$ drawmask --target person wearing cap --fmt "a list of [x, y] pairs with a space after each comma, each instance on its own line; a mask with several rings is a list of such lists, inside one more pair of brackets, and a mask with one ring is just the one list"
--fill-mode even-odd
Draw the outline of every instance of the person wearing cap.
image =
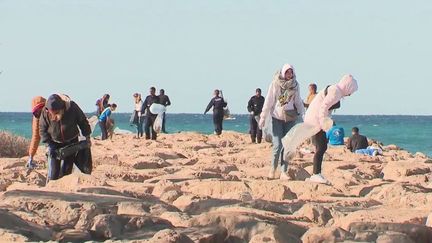
[[105, 108], [104, 110], [99, 117], [99, 123], [101, 130], [102, 134], [101, 136], [101, 140], [106, 140], [108, 137], [108, 130], [109, 124], [113, 124], [111, 117], [112, 112], [116, 110], [117, 106], [116, 104], [112, 104]]
[[260, 88], [256, 88], [256, 94], [250, 98], [247, 108], [250, 114], [250, 131], [251, 139], [252, 143], [261, 143], [262, 139], [262, 131], [258, 126], [258, 121], [259, 121], [262, 110], [265, 100], [265, 99], [261, 94], [262, 92]]
[[32, 116], [33, 114], [32, 123], [32, 135], [29, 150], [29, 158], [26, 167], [30, 169], [34, 169], [36, 166], [33, 160], [39, 146], [39, 144], [41, 139], [39, 131], [39, 122], [40, 116], [42, 111], [45, 106], [46, 99], [41, 96], [37, 96], [32, 99]]
[[73, 155], [63, 159], [63, 163], [58, 159], [56, 154], [58, 149], [78, 142], [78, 138], [81, 133], [90, 144], [91, 129], [88, 121], [84, 113], [79, 106], [66, 95], [53, 94], [47, 99], [45, 107], [42, 109], [39, 126], [41, 141], [48, 145], [48, 180], [55, 180], [65, 175], [71, 174], [74, 163], [76, 159]]
[[[165, 91], [164, 89], [160, 89], [159, 98], [159, 102], [166, 107], [171, 105], [171, 100], [170, 102], [169, 96], [165, 95]], [[162, 116], [163, 116], [162, 129], [162, 133], [167, 133], [166, 130], [165, 126], [166, 120], [166, 113], [164, 112]]]

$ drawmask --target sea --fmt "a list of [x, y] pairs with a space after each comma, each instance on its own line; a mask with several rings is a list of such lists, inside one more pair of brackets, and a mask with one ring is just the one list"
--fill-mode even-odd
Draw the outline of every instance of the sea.
[[[345, 131], [345, 136], [351, 135], [351, 128], [355, 126], [359, 128], [361, 134], [365, 135], [369, 138], [375, 139], [386, 144], [395, 144], [404, 149], [414, 153], [419, 151], [432, 157], [432, 116], [404, 116], [394, 115], [390, 116], [384, 115], [334, 115], [333, 118], [339, 126], [343, 127]], [[176, 133], [184, 131], [192, 131], [204, 134], [209, 134], [213, 133], [212, 115], [199, 114], [167, 114], [166, 127], [168, 133]], [[0, 112], [0, 130], [5, 130], [17, 135], [29, 138], [31, 137], [31, 127], [32, 113], [10, 112]], [[249, 133], [249, 115], [233, 115], [234, 119], [224, 121], [224, 130], [230, 130], [245, 133]], [[129, 124], [131, 114], [125, 113], [113, 113], [113, 117], [119, 129], [135, 132], [135, 128]], [[99, 132], [96, 128], [94, 135], [98, 135]], [[90, 116], [93, 114], [86, 114]]]

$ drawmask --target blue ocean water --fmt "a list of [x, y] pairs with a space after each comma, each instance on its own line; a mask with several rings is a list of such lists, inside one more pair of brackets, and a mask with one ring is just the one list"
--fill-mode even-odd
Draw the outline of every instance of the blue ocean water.
[[[348, 136], [353, 126], [359, 127], [361, 133], [369, 137], [380, 141], [386, 144], [395, 144], [411, 152], [422, 152], [432, 156], [432, 116], [382, 116], [378, 115], [366, 116], [357, 116], [335, 115], [333, 117], [336, 122], [345, 129], [345, 135]], [[169, 133], [176, 133], [182, 131], [194, 131], [206, 134], [213, 133], [212, 115], [192, 114], [167, 114], [167, 129]], [[0, 113], [0, 130], [6, 130], [18, 135], [31, 138], [31, 121], [32, 117], [31, 113]], [[248, 133], [249, 127], [249, 115], [235, 115], [236, 120], [229, 120], [224, 122], [224, 130], [231, 130], [244, 133]], [[124, 113], [114, 113], [113, 116], [119, 128], [135, 132], [135, 128], [129, 125], [130, 114]]]

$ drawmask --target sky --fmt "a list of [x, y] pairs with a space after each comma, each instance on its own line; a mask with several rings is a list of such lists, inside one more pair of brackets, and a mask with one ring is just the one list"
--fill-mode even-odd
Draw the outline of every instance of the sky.
[[66, 93], [86, 111], [95, 111], [95, 101], [105, 93], [111, 94], [111, 102], [117, 103], [119, 112], [133, 111], [133, 92], [148, 94], [149, 87], [164, 88], [172, 101], [169, 113], [203, 113], [215, 89], [222, 89], [232, 113], [247, 113], [246, 104], [258, 86], [266, 93], [273, 75], [285, 62], [294, 65], [302, 96], [306, 97], [308, 83], [316, 83], [319, 89], [337, 82], [344, 74], [351, 73], [358, 81], [360, 90], [352, 96], [344, 99], [338, 114], [366, 115], [373, 114], [432, 115], [429, 98], [432, 82], [431, 62], [432, 58], [432, 0], [405, 1], [391, 0], [310, 0], [235, 0], [184, 0], [180, 1], [168, 0], [143, 1], [121, 0], [56, 0], [0, 0], [0, 111], [29, 111], [32, 97], [37, 95], [48, 96], [53, 93]]

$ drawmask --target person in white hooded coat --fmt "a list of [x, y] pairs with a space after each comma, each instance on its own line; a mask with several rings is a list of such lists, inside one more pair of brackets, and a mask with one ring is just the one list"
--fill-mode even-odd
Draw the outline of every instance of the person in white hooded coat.
[[338, 84], [332, 85], [325, 89], [319, 92], [310, 105], [305, 115], [304, 120], [305, 125], [320, 131], [311, 137], [316, 150], [313, 160], [314, 163], [313, 168], [313, 174], [310, 179], [310, 181], [321, 183], [329, 183], [321, 174], [321, 168], [324, 154], [327, 149], [327, 140], [325, 132], [329, 130], [333, 123], [330, 118], [331, 112], [333, 111], [334, 105], [338, 103], [343, 97], [349, 96], [356, 92], [358, 88], [357, 81], [350, 74], [344, 75]]
[[283, 155], [283, 150], [282, 139], [296, 123], [299, 117], [303, 116], [304, 112], [304, 108], [300, 92], [299, 84], [296, 79], [295, 71], [293, 66], [289, 64], [285, 64], [280, 71], [278, 70], [274, 76], [267, 93], [260, 118], [259, 127], [264, 128], [266, 122], [271, 123], [272, 127], [271, 131], [272, 133], [272, 166], [269, 173], [269, 178], [274, 178], [276, 170], [280, 160], [281, 168], [280, 179], [288, 179], [287, 171], [288, 167], [288, 163]]

